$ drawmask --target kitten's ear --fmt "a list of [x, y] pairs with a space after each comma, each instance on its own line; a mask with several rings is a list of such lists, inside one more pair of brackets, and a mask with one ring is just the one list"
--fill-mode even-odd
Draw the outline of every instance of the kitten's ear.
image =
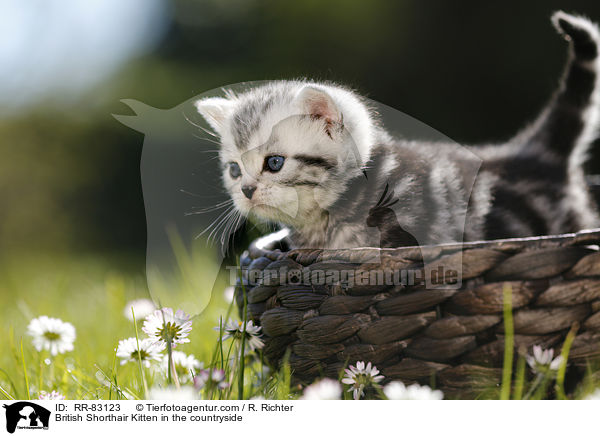
[[325, 91], [315, 87], [310, 86], [306, 86], [298, 93], [297, 100], [300, 106], [305, 112], [305, 113], [318, 118], [322, 118], [329, 124], [338, 123], [342, 123], [342, 115], [337, 106], [329, 94]]
[[194, 103], [195, 106], [198, 111], [215, 131], [220, 135], [223, 130], [225, 121], [232, 111], [234, 106], [234, 102], [228, 99], [219, 97], [212, 97], [199, 100]]

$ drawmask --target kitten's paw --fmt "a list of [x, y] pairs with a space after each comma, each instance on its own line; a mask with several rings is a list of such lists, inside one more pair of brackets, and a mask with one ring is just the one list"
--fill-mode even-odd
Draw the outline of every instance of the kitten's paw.
[[598, 45], [600, 41], [600, 32], [597, 25], [593, 22], [585, 17], [569, 14], [562, 11], [557, 11], [552, 16], [552, 22], [558, 32], [568, 40], [573, 42], [576, 52], [578, 56], [583, 56], [589, 59], [595, 58], [598, 52]]

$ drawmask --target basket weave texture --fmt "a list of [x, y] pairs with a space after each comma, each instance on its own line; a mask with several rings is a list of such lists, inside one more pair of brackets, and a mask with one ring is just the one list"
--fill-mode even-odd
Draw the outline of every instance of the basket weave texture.
[[[505, 290], [510, 288], [514, 325], [514, 344], [517, 352], [530, 352], [535, 343], [559, 353], [567, 332], [575, 325], [578, 329], [569, 354], [570, 368], [585, 367], [589, 360], [600, 355], [600, 228], [565, 235], [394, 249], [294, 250], [264, 249], [253, 243], [242, 258], [243, 283], [236, 286], [236, 301], [241, 312], [246, 299], [248, 318], [262, 326], [265, 357], [270, 364], [278, 366], [289, 348], [288, 360], [296, 380], [306, 383], [323, 376], [337, 378], [343, 368], [360, 360], [374, 363], [388, 381], [396, 380], [432, 385], [443, 390], [448, 398], [472, 398], [480, 396], [500, 383], [505, 345], [503, 312]], [[364, 280], [347, 280], [347, 271]], [[381, 270], [389, 275], [382, 282]]]

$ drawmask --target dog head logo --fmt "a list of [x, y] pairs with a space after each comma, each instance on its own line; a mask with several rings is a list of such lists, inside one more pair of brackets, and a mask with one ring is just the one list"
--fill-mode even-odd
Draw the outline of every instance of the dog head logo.
[[[429, 228], [407, 214], [413, 199], [397, 196], [403, 186], [390, 182], [386, 189], [381, 189], [381, 174], [388, 174], [386, 161], [376, 159], [368, 165], [362, 162], [362, 146], [355, 141], [349, 128], [351, 117], [336, 116], [327, 126], [327, 136], [294, 136], [295, 129], [306, 121], [306, 113], [290, 109], [267, 116], [260, 112], [276, 110], [277, 104], [263, 104], [261, 111], [241, 111], [252, 119], [242, 119], [235, 130], [220, 131], [222, 111], [233, 104], [234, 96], [249, 95], [270, 82], [247, 82], [205, 92], [170, 109], [157, 109], [135, 100], [122, 100], [133, 111], [133, 115], [113, 115], [118, 121], [144, 135], [140, 169], [147, 228], [146, 275], [151, 297], [158, 306], [180, 308], [192, 316], [200, 314], [208, 305], [219, 273], [236, 264], [235, 241], [243, 248], [248, 241], [236, 238], [248, 215], [251, 219], [250, 233], [255, 226], [266, 232], [271, 222], [282, 222], [298, 227], [305, 215], [318, 216], [327, 221], [330, 216], [343, 217], [367, 224], [364, 240], [372, 247], [424, 246], [430, 238]], [[480, 159], [439, 132], [407, 115], [372, 100], [365, 101], [379, 123], [391, 132], [397, 132], [406, 141], [414, 140], [447, 144], [447, 149], [470, 155], [461, 165], [460, 174], [466, 186], [472, 186], [480, 165]], [[312, 171], [313, 177], [323, 176], [318, 182], [299, 184], [269, 175], [281, 169], [286, 157], [293, 155], [302, 142], [312, 140], [325, 144], [336, 143], [335, 149], [319, 148], [335, 155], [335, 171]], [[452, 199], [454, 222], [434, 235], [437, 240], [443, 242], [461, 241], [471, 189], [464, 189]], [[330, 194], [336, 178], [347, 173], [358, 174], [353, 179], [337, 183], [344, 186], [344, 195], [334, 202]], [[366, 202], [361, 196], [366, 191], [381, 199], [373, 209], [356, 207]], [[430, 195], [418, 204], [423, 210], [437, 211], [438, 207]], [[312, 160], [303, 158], [304, 166], [328, 166], [328, 161]], [[281, 155], [269, 156], [273, 144], [281, 144]], [[201, 102], [219, 104], [204, 106], [201, 113], [197, 105]], [[383, 237], [384, 233], [397, 235], [395, 240]], [[413, 179], [405, 178], [402, 183], [410, 185]], [[317, 240], [315, 249], [326, 248]], [[245, 176], [250, 184], [241, 182]], [[378, 264], [379, 258], [370, 261]], [[363, 165], [364, 171], [357, 171]]]
[[51, 412], [38, 404], [22, 401], [24, 402], [17, 402], [10, 405], [4, 405], [6, 417], [6, 428], [9, 433], [14, 433], [17, 428], [22, 429], [48, 429]]

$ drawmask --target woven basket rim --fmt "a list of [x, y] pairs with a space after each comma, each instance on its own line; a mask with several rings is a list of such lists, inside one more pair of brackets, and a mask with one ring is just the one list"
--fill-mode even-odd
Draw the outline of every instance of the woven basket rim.
[[294, 249], [283, 252], [278, 249], [273, 249], [273, 246], [285, 238], [285, 234], [279, 239], [274, 239], [264, 247], [258, 247], [257, 243], [261, 238], [252, 242], [248, 249], [253, 257], [266, 256], [284, 258], [303, 253], [319, 251], [321, 259], [333, 259], [340, 260], [353, 258], [356, 253], [367, 254], [372, 253], [373, 256], [385, 255], [396, 256], [409, 255], [419, 250], [424, 257], [437, 256], [467, 249], [474, 249], [481, 248], [505, 250], [531, 248], [539, 249], [561, 246], [572, 246], [589, 244], [594, 245], [600, 242], [600, 228], [591, 228], [572, 233], [515, 238], [473, 241], [460, 243], [446, 243], [431, 245], [391, 248], [363, 247], [340, 249]]

